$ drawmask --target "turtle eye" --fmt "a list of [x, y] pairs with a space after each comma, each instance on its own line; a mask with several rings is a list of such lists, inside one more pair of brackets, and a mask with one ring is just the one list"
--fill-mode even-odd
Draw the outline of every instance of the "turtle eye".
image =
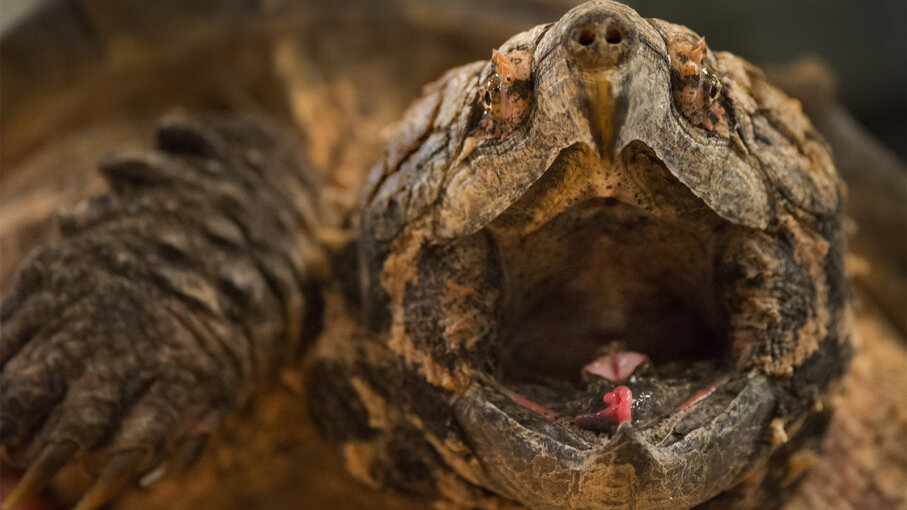
[[501, 83], [500, 78], [496, 75], [494, 75], [486, 81], [483, 92], [481, 96], [482, 105], [486, 113], [497, 115], [500, 107]]
[[720, 94], [722, 86], [721, 85], [721, 81], [713, 73], [706, 69], [703, 70], [705, 81], [705, 90], [710, 104], [717, 100]]
[[720, 82], [716, 81], [710, 84], [710, 88], [709, 97], [714, 100], [717, 99], [718, 96], [720, 92], [721, 86]]

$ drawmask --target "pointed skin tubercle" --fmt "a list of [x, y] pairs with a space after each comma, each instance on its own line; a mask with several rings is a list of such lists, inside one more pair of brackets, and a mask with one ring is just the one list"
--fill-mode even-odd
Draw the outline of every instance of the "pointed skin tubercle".
[[134, 479], [139, 469], [146, 460], [148, 453], [145, 449], [132, 449], [116, 453], [106, 465], [97, 481], [78, 503], [74, 510], [95, 510], [107, 502], [115, 495], [128, 483]]

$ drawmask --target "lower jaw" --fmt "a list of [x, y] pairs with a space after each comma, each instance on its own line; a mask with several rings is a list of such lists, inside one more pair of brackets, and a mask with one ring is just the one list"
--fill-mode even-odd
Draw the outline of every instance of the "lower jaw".
[[707, 500], [738, 481], [765, 447], [764, 434], [776, 405], [768, 379], [755, 373], [735, 377], [707, 398], [709, 412], [696, 411], [694, 406], [657, 426], [645, 428], [625, 422], [606, 434], [577, 429], [569, 418], [545, 416], [514, 398], [513, 391], [492, 382], [475, 382], [454, 405], [455, 420], [477, 458], [483, 459], [484, 476], [495, 491], [533, 508], [603, 508], [631, 506], [642, 508], [686, 508]]

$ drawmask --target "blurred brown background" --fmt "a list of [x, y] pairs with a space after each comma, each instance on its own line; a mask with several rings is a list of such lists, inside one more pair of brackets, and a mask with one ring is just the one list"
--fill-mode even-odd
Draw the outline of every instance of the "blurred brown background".
[[[845, 0], [626, 0], [628, 4], [647, 17], [657, 17], [685, 25], [702, 34], [707, 34], [710, 47], [731, 51], [759, 64], [787, 62], [805, 56], [817, 56], [830, 67], [838, 83], [839, 99], [856, 118], [903, 159], [907, 152], [907, 58], [907, 3], [902, 0], [870, 0], [858, 2]], [[78, 2], [67, 0], [4, 0], [0, 5], [0, 33], [4, 34], [23, 19], [52, 4], [61, 10], [79, 10]], [[229, 4], [269, 3], [265, 0], [192, 0], [180, 2], [187, 10], [198, 11], [208, 8], [223, 9]], [[527, 26], [548, 20], [538, 19], [537, 2], [525, 2], [532, 5], [525, 13], [513, 12]], [[173, 6], [167, 1], [154, 1], [162, 9]], [[520, 2], [498, 2], [510, 6]], [[427, 0], [428, 4], [439, 2]]]

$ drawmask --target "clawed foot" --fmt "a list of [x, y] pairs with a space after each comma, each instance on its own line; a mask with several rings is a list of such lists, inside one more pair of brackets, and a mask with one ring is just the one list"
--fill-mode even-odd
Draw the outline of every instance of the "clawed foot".
[[12, 464], [28, 467], [20, 483], [3, 504], [9, 509], [41, 488], [67, 463], [94, 452], [110, 456], [96, 483], [79, 504], [79, 510], [96, 509], [133, 478], [153, 470], [183, 442], [195, 451], [232, 402], [238, 374], [219, 365], [206, 350], [205, 340], [188, 326], [195, 313], [145, 282], [123, 278], [52, 249], [31, 258], [22, 274], [35, 273], [41, 282], [33, 288], [23, 281], [3, 311], [2, 351], [0, 385], [0, 439]]
[[78, 510], [97, 509], [132, 480], [183, 470], [199, 456], [208, 437], [253, 387], [298, 350], [306, 303], [300, 259], [294, 253], [303, 223], [288, 206], [292, 185], [301, 186], [294, 160], [261, 130], [233, 120], [209, 121], [167, 121], [159, 132], [159, 150], [110, 158], [101, 166], [111, 183], [112, 193], [87, 201], [62, 222], [63, 238], [32, 253], [21, 267], [11, 296], [3, 303], [0, 345], [0, 441], [8, 464], [26, 469], [19, 483], [2, 506], [9, 510], [41, 489], [69, 462], [105, 461], [95, 483], [78, 504]]

